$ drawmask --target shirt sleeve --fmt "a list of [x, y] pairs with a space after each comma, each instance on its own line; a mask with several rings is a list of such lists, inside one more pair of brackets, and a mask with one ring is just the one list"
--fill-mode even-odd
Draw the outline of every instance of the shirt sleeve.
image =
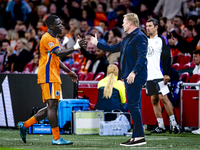
[[47, 38], [42, 41], [42, 42], [45, 48], [52, 53], [52, 52], [58, 48], [59, 48], [59, 44], [56, 44], [59, 42], [56, 42], [56, 39], [51, 38]]

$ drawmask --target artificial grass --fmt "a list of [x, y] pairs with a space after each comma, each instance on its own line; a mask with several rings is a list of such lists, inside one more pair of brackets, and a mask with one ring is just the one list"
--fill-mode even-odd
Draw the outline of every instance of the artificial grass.
[[64, 139], [72, 141], [74, 145], [52, 145], [51, 143], [52, 139], [52, 135], [48, 135], [30, 134], [27, 135], [27, 143], [23, 143], [20, 137], [18, 129], [12, 129], [0, 128], [0, 150], [16, 150], [21, 149], [48, 150], [52, 150], [56, 149], [60, 150], [64, 149], [73, 150], [115, 150], [138, 149], [145, 149], [152, 150], [156, 149], [163, 150], [169, 150], [167, 149], [173, 150], [195, 150], [200, 149], [200, 145], [199, 143], [200, 139], [200, 135], [194, 135], [190, 133], [172, 134], [167, 133], [159, 134], [152, 134], [151, 135], [149, 131], [145, 131], [145, 137], [147, 144], [143, 146], [135, 147], [127, 147], [118, 145], [122, 142], [126, 141], [131, 137], [121, 136], [110, 136], [88, 135], [67, 135], [65, 134], [61, 135]]

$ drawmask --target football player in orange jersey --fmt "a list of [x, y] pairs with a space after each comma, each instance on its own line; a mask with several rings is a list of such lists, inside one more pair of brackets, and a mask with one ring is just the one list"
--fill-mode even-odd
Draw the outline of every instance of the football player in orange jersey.
[[86, 43], [84, 39], [79, 38], [74, 46], [68, 49], [60, 50], [59, 43], [56, 37], [57, 35], [62, 33], [63, 26], [59, 17], [55, 15], [51, 15], [46, 19], [46, 23], [48, 30], [42, 37], [40, 43], [40, 52], [41, 56], [39, 61], [38, 78], [38, 84], [40, 84], [42, 89], [42, 94], [43, 102], [48, 105], [40, 110], [32, 117], [28, 120], [24, 122], [19, 122], [18, 125], [21, 137], [24, 143], [26, 143], [26, 138], [27, 130], [30, 126], [39, 121], [48, 117], [49, 123], [50, 123], [53, 136], [52, 144], [57, 145], [65, 145], [74, 144], [70, 141], [67, 141], [60, 137], [58, 123], [57, 110], [58, 106], [58, 102], [60, 98], [61, 94], [61, 86], [60, 88], [61, 81], [59, 72], [59, 68], [67, 72], [72, 79], [75, 83], [78, 79], [77, 75], [63, 64], [59, 58], [69, 54], [73, 52], [81, 47], [86, 47]]

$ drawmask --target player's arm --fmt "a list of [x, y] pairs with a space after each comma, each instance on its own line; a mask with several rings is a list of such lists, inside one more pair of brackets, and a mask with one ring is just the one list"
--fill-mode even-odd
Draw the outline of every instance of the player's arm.
[[72, 79], [72, 81], [76, 82], [78, 80], [78, 76], [72, 71], [67, 67], [60, 61], [59, 66], [61, 69], [68, 73], [68, 74]]
[[73, 47], [67, 49], [61, 50], [59, 47], [53, 51], [53, 53], [61, 58], [72, 53], [76, 50], [82, 47], [85, 48], [86, 47], [86, 43], [84, 39], [82, 39], [79, 37], [76, 43]]

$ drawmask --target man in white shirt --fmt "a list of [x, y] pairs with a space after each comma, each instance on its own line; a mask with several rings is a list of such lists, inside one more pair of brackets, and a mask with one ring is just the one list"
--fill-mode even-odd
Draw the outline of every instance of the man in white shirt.
[[154, 112], [158, 122], [158, 127], [154, 130], [150, 132], [153, 133], [164, 133], [166, 132], [166, 128], [165, 128], [162, 116], [161, 106], [160, 105], [159, 100], [161, 100], [165, 108], [170, 119], [170, 127], [174, 132], [175, 134], [181, 132], [180, 128], [175, 119], [174, 113], [173, 111], [173, 107], [170, 101], [167, 96], [169, 92], [168, 88], [167, 83], [170, 79], [169, 75], [170, 73], [171, 60], [170, 47], [166, 37], [162, 36], [163, 35], [158, 35], [158, 20], [152, 18], [147, 21], [146, 26], [147, 33], [149, 36], [148, 40], [148, 44], [147, 61], [148, 61], [147, 68], [148, 72], [146, 88], [148, 97], [149, 96], [151, 96], [151, 101], [153, 106]]
[[200, 74], [200, 49], [193, 51], [193, 62], [195, 65], [195, 67], [193, 71], [193, 74]]

